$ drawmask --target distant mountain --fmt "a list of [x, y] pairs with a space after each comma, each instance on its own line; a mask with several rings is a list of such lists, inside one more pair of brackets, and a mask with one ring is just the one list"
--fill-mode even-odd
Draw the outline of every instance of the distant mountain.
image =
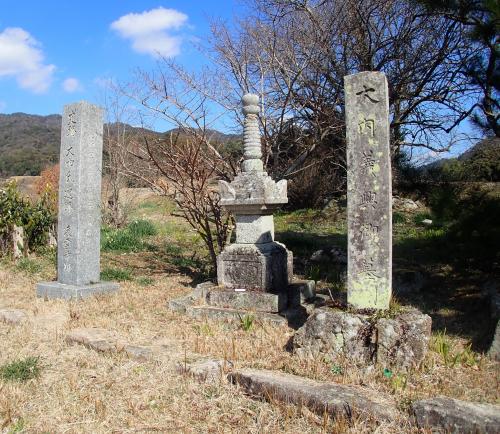
[[16, 175], [38, 175], [44, 167], [57, 161], [59, 151], [61, 123], [61, 115], [38, 116], [21, 113], [13, 114], [0, 114], [0, 177]]
[[[42, 169], [59, 161], [59, 154], [61, 131], [61, 115], [40, 116], [21, 113], [12, 114], [0, 114], [0, 178], [5, 178], [11, 176], [39, 175]], [[225, 134], [215, 130], [209, 130], [209, 136], [212, 141], [223, 144], [233, 144], [241, 141], [241, 135]], [[127, 125], [127, 129], [131, 132], [140, 134], [147, 132], [156, 135], [162, 134]], [[163, 134], [174, 133], [180, 130], [172, 129]]]

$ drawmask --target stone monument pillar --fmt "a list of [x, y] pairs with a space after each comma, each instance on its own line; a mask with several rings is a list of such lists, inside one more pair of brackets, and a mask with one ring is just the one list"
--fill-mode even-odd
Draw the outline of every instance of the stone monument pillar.
[[84, 101], [65, 106], [62, 121], [60, 160], [57, 278], [57, 282], [42, 282], [37, 285], [37, 295], [41, 297], [72, 299], [118, 290], [118, 283], [100, 282], [101, 175], [103, 136], [103, 110]]
[[244, 118], [244, 160], [241, 173], [230, 183], [221, 180], [219, 184], [221, 203], [227, 210], [234, 212], [236, 223], [236, 243], [227, 246], [217, 259], [217, 273], [219, 285], [227, 288], [274, 292], [285, 291], [292, 278], [292, 254], [281, 244], [274, 241], [274, 230], [273, 211], [287, 202], [287, 183], [285, 179], [275, 183], [263, 169], [260, 136], [258, 123], [259, 99], [257, 95], [247, 94], [242, 97]]
[[364, 72], [345, 77], [345, 102], [347, 137], [348, 197], [348, 303], [355, 308], [366, 308], [387, 309], [391, 298], [392, 288], [392, 207], [391, 164], [390, 151], [388, 87], [385, 75], [379, 72]]

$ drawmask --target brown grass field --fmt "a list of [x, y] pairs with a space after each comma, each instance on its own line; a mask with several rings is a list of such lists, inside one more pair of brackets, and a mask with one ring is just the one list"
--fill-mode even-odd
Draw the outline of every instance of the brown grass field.
[[[29, 321], [21, 325], [0, 324], [0, 366], [27, 357], [39, 357], [40, 375], [26, 382], [0, 380], [0, 433], [164, 433], [413, 433], [422, 432], [411, 426], [408, 409], [412, 400], [439, 395], [480, 402], [499, 403], [499, 366], [480, 353], [471, 350], [465, 337], [436, 333], [423, 367], [407, 375], [395, 373], [391, 378], [384, 377], [382, 368], [359, 369], [347, 360], [334, 366], [327, 358], [302, 359], [286, 350], [287, 342], [293, 334], [292, 329], [257, 322], [246, 332], [238, 324], [196, 320], [167, 310], [168, 300], [188, 293], [196, 281], [194, 275], [181, 267], [169, 264], [155, 250], [135, 253], [103, 253], [102, 266], [132, 270], [133, 280], [121, 282], [121, 289], [116, 295], [97, 297], [80, 302], [48, 301], [34, 297], [36, 281], [56, 278], [53, 255], [34, 255], [22, 266], [4, 258], [0, 263], [0, 308], [21, 308], [29, 313]], [[333, 420], [313, 414], [307, 409], [254, 399], [222, 377], [217, 383], [203, 383], [177, 372], [175, 366], [205, 357], [232, 360], [235, 366], [272, 369], [316, 379], [366, 386], [392, 395], [402, 411], [403, 419], [380, 425], [354, 420]], [[68, 331], [79, 327], [102, 327], [116, 332], [130, 343], [163, 345], [163, 357], [154, 361], [138, 361], [121, 354], [103, 354], [79, 345], [69, 345], [64, 339]], [[132, 217], [149, 219], [159, 223], [160, 231], [152, 242], [160, 246], [170, 243], [184, 245], [187, 259], [192, 258], [194, 236], [179, 218], [165, 216], [162, 207], [145, 207], [133, 210]]]

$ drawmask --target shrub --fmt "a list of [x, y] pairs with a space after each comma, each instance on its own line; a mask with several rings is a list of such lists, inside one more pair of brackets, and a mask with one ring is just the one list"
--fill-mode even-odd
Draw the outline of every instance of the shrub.
[[5, 188], [0, 190], [0, 245], [2, 253], [10, 250], [10, 242], [14, 226], [18, 226], [23, 227], [25, 235], [25, 250], [33, 250], [45, 244], [48, 236], [49, 231], [54, 225], [56, 218], [55, 213], [51, 206], [51, 200], [50, 193], [45, 193], [37, 202], [33, 203], [27, 199], [21, 196], [15, 183], [13, 182], [7, 184]]

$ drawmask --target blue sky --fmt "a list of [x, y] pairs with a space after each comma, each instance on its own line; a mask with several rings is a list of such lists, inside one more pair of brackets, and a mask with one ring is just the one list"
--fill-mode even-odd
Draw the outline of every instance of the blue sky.
[[154, 66], [157, 49], [163, 50], [163, 54], [175, 58], [187, 67], [196, 67], [203, 59], [190, 44], [191, 40], [204, 39], [209, 35], [209, 22], [211, 18], [231, 19], [242, 6], [237, 0], [175, 1], [90, 0], [84, 1], [27, 0], [21, 1], [1, 0], [0, 29], [0, 113], [24, 112], [43, 115], [61, 112], [64, 104], [83, 99], [94, 101], [98, 100], [103, 80], [111, 78], [126, 81], [131, 78], [133, 70], [138, 67], [148, 70]]

